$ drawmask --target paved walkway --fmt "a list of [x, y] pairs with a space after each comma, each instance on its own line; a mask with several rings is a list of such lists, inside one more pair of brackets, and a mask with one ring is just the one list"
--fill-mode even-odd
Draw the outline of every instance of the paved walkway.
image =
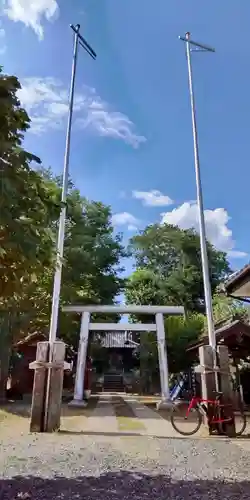
[[169, 437], [181, 437], [173, 428], [169, 419], [163, 418], [160, 413], [153, 410], [135, 399], [130, 399], [126, 401], [130, 406], [136, 417], [140, 420], [142, 420], [146, 428], [145, 432], [148, 436]]
[[[166, 412], [156, 412], [155, 403], [152, 399], [145, 398], [145, 405], [142, 400], [135, 397], [118, 393], [120, 394], [102, 394], [91, 400], [88, 409], [69, 408], [64, 410], [62, 420], [61, 430], [75, 432], [106, 434], [144, 435], [161, 438], [168, 437], [176, 437], [183, 438], [173, 428], [169, 420], [169, 414]], [[203, 427], [195, 437], [201, 437], [206, 435], [206, 431]]]
[[84, 430], [92, 432], [101, 432], [101, 429], [106, 433], [114, 432], [114, 428], [115, 430], [117, 425], [116, 417], [112, 403], [112, 396], [108, 396], [104, 398], [100, 398], [97, 405], [93, 411], [90, 415], [87, 420], [87, 424]]
[[[124, 436], [144, 436], [160, 438], [173, 438], [186, 439], [188, 438], [179, 434], [173, 429], [169, 419], [169, 412], [165, 411], [158, 412], [156, 409], [156, 401], [152, 398], [139, 398], [132, 395], [128, 395], [119, 393], [115, 394], [107, 394], [103, 393], [92, 397], [87, 408], [80, 408], [70, 407], [65, 403], [62, 408], [61, 425], [61, 431], [70, 434], [77, 434], [111, 436], [109, 435]], [[29, 406], [22, 404], [14, 404], [0, 411], [0, 435], [11, 432], [11, 434], [16, 436], [29, 433], [30, 414], [30, 410]], [[206, 428], [202, 426], [198, 433], [193, 436], [196, 439], [208, 437]], [[250, 449], [250, 441], [243, 436], [244, 444], [244, 449]], [[250, 434], [250, 428], [248, 424], [245, 434]]]

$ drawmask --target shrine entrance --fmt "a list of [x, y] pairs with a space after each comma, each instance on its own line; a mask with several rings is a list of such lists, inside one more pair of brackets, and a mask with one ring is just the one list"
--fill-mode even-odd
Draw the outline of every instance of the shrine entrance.
[[[64, 312], [81, 314], [81, 322], [76, 374], [74, 392], [74, 398], [70, 404], [77, 406], [83, 405], [84, 385], [84, 379], [89, 336], [89, 331], [102, 332], [106, 332], [110, 331], [115, 332], [124, 331], [151, 332], [155, 332], [158, 349], [158, 354], [161, 390], [161, 404], [170, 402], [169, 385], [169, 380], [167, 352], [164, 322], [164, 315], [184, 315], [184, 308], [175, 306], [139, 306], [135, 305], [123, 306], [102, 305], [76, 306], [66, 306], [62, 308]], [[155, 319], [154, 323], [91, 323], [91, 315], [92, 313], [107, 314], [136, 314], [153, 316]]]

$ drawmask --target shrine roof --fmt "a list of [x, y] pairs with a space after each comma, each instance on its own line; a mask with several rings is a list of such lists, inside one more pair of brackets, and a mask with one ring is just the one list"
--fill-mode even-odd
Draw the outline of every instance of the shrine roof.
[[[250, 325], [239, 319], [235, 319], [219, 327], [215, 330], [216, 342], [217, 345], [224, 345], [228, 346], [229, 350], [235, 353], [238, 351], [239, 353], [244, 351], [245, 355], [250, 355]], [[205, 335], [195, 342], [189, 345], [186, 351], [193, 351], [204, 345], [209, 345], [209, 340], [208, 335]], [[245, 353], [248, 351], [248, 354]]]
[[232, 295], [236, 297], [250, 297], [250, 263], [234, 273], [226, 280], [224, 284], [224, 288], [226, 292], [228, 295]]

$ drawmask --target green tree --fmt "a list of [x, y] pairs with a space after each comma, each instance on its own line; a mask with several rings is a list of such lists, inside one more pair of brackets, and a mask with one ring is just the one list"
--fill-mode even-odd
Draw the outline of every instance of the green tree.
[[[81, 197], [77, 190], [72, 190], [70, 196], [71, 200], [72, 214], [69, 210], [70, 221], [65, 241], [65, 263], [62, 278], [62, 303], [95, 304], [114, 304], [117, 295], [123, 290], [123, 280], [120, 276], [122, 269], [119, 263], [121, 258], [126, 255], [119, 235], [115, 236], [111, 222], [111, 209], [100, 202], [91, 202]], [[62, 314], [60, 318], [60, 333], [75, 347], [78, 340], [79, 330], [70, 315]], [[109, 318], [105, 315], [98, 319], [104, 321]], [[73, 325], [69, 329], [69, 322]], [[112, 322], [117, 318], [112, 317]], [[97, 319], [93, 315], [93, 320]]]
[[[135, 259], [136, 270], [129, 278], [126, 285], [126, 299], [128, 303], [145, 304], [157, 304], [184, 305], [187, 311], [204, 312], [204, 294], [201, 264], [199, 236], [192, 230], [182, 230], [175, 226], [156, 224], [148, 227], [138, 235], [134, 236], [130, 242], [130, 251]], [[211, 286], [213, 294], [218, 285], [231, 271], [225, 254], [216, 249], [208, 242], [208, 254]]]
[[53, 255], [52, 235], [48, 223], [56, 210], [43, 179], [32, 167], [41, 162], [38, 158], [22, 148], [22, 142], [24, 133], [29, 127], [30, 120], [25, 110], [21, 108], [17, 95], [20, 85], [16, 77], [4, 75], [0, 69], [0, 168], [1, 188], [0, 211], [0, 294], [3, 302], [4, 297], [9, 304], [9, 299], [23, 287], [24, 282], [30, 282], [34, 277], [34, 273], [52, 261]]
[[24, 289], [32, 283], [44, 268], [52, 264], [54, 255], [53, 236], [48, 223], [56, 209], [52, 200], [49, 196], [46, 185], [41, 177], [32, 167], [40, 162], [39, 158], [26, 151], [22, 146], [23, 137], [25, 132], [29, 127], [30, 120], [25, 110], [21, 108], [16, 92], [20, 89], [20, 83], [16, 77], [3, 74], [0, 67], [0, 174], [1, 186], [0, 209], [0, 339], [1, 346], [0, 353], [0, 399], [3, 395], [7, 372], [11, 338], [10, 333], [14, 324], [20, 324], [20, 312], [16, 307]]
[[[146, 228], [142, 232], [131, 239], [130, 244], [130, 251], [135, 259], [136, 269], [127, 280], [125, 294], [127, 303], [158, 305], [181, 305], [185, 307], [186, 317], [170, 317], [165, 319], [166, 337], [168, 352], [169, 367], [171, 372], [176, 372], [184, 370], [190, 366], [190, 359], [186, 351], [189, 344], [200, 337], [205, 327], [205, 311], [203, 281], [201, 264], [199, 236], [192, 230], [182, 230], [177, 227], [165, 224], [161, 225], [155, 224]], [[231, 271], [225, 254], [215, 249], [212, 245], [208, 243], [208, 253], [211, 287], [214, 295], [218, 285]], [[150, 366], [154, 371], [158, 369], [157, 345], [150, 337], [145, 334], [143, 342], [144, 346], [143, 353], [145, 366]], [[146, 321], [152, 319], [138, 316], [132, 320]], [[219, 304], [214, 304], [217, 312]], [[149, 345], [145, 339], [145, 335], [149, 340]]]
[[[53, 177], [52, 171], [39, 170], [40, 160], [22, 147], [23, 138], [30, 125], [30, 120], [25, 110], [21, 108], [17, 95], [21, 85], [16, 77], [3, 74], [0, 69], [0, 172], [1, 186], [0, 209], [0, 397], [3, 396], [8, 368], [8, 360], [11, 343], [21, 336], [36, 330], [48, 332], [55, 261], [55, 247], [61, 203], [61, 179]], [[112, 303], [124, 284], [119, 277], [119, 260], [124, 254], [120, 236], [114, 236], [111, 221], [111, 209], [98, 202], [90, 202], [80, 196], [79, 191], [70, 183], [67, 204], [67, 213], [65, 247], [62, 282], [62, 304], [73, 302], [84, 303], [88, 302], [105, 303]], [[76, 343], [79, 318], [60, 314], [59, 328], [62, 335], [68, 340]]]
[[[193, 358], [188, 354], [187, 349], [190, 344], [198, 340], [204, 329], [204, 323], [205, 317], [201, 314], [191, 314], [188, 318], [171, 316], [166, 318], [164, 322], [165, 326], [167, 353], [170, 373], [177, 373], [188, 370], [193, 362]], [[138, 354], [140, 356], [141, 372], [144, 373], [146, 369], [154, 378], [159, 376], [159, 368], [157, 342], [155, 334], [150, 332], [148, 333], [142, 333], [141, 344], [141, 348]]]
[[224, 295], [220, 293], [216, 293], [213, 298], [213, 312], [215, 324], [219, 322], [236, 318], [240, 319], [247, 322], [249, 321], [249, 316], [248, 309], [240, 302]]
[[[61, 305], [76, 303], [81, 304], [91, 303], [100, 304], [113, 304], [116, 296], [120, 292], [123, 286], [123, 281], [120, 277], [120, 271], [119, 262], [121, 257], [125, 255], [120, 236], [114, 236], [111, 221], [111, 209], [99, 202], [89, 201], [82, 197], [77, 189], [70, 183], [69, 191], [67, 199], [67, 213], [61, 291]], [[17, 297], [15, 304], [15, 312], [21, 310], [22, 324], [16, 323], [16, 328], [13, 327], [12, 338], [34, 331], [48, 332], [50, 317], [54, 272], [54, 263], [52, 262], [43, 268], [42, 272], [34, 277], [32, 282], [25, 284]], [[58, 335], [77, 348], [79, 333], [79, 315], [59, 313], [59, 320]], [[54, 201], [55, 206], [60, 206], [59, 202], [61, 193], [60, 188], [61, 180], [48, 171], [42, 169], [39, 173], [43, 178], [51, 197]], [[48, 224], [48, 228], [52, 235], [53, 244], [55, 245], [57, 233], [58, 219], [52, 217]], [[105, 317], [100, 318], [105, 322]]]
[[171, 373], [178, 373], [189, 369], [193, 361], [193, 353], [191, 357], [187, 351], [188, 346], [199, 339], [204, 329], [204, 325], [205, 317], [201, 314], [195, 314], [191, 315], [185, 319], [184, 317], [178, 317], [170, 316], [165, 319], [166, 339], [168, 350], [169, 368]]

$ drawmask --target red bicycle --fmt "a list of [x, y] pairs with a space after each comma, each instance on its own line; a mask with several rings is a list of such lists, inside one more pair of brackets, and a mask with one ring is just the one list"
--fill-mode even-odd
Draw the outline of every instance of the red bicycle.
[[[208, 405], [212, 408], [212, 412], [209, 411], [209, 424], [210, 430], [219, 426], [225, 423], [230, 423], [233, 419], [230, 417], [223, 416], [223, 409], [227, 407], [232, 407], [232, 405], [221, 403], [222, 392], [216, 392], [215, 399], [207, 400], [201, 398], [193, 397], [189, 403], [180, 402], [174, 405], [171, 417], [171, 423], [173, 427], [179, 434], [189, 436], [195, 434], [201, 427], [203, 416], [208, 417]], [[234, 411], [235, 427], [237, 436], [241, 436], [246, 427], [246, 416], [241, 409], [238, 411]]]

